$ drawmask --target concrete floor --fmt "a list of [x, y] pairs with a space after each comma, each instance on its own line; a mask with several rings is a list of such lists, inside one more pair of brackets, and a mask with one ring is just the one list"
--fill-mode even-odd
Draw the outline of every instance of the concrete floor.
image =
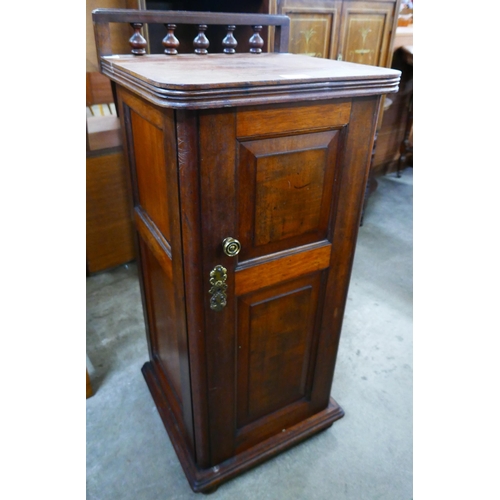
[[[412, 169], [406, 169], [399, 180], [393, 173], [379, 179], [379, 187], [369, 200], [363, 225], [360, 229], [332, 394], [345, 411], [345, 417], [334, 424], [331, 428], [220, 487], [210, 498], [214, 500], [279, 500], [283, 499], [312, 500], [410, 500], [412, 496], [412, 196], [413, 189]], [[95, 394], [87, 402], [87, 498], [91, 500], [180, 500], [204, 497], [191, 491], [156, 409], [140, 370], [148, 356], [136, 268], [134, 264], [87, 278], [87, 347], [88, 365]]]

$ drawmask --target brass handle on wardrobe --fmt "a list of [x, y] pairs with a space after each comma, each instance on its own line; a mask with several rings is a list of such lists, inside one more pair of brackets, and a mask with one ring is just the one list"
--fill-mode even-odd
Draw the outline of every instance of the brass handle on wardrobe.
[[228, 237], [223, 240], [223, 249], [225, 254], [230, 257], [236, 256], [240, 251], [241, 249], [241, 245], [239, 241], [238, 240], [231, 237]]

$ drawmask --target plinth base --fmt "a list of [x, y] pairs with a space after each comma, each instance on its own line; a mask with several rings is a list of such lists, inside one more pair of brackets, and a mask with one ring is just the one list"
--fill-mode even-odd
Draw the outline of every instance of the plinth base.
[[142, 371], [159, 413], [190, 485], [194, 492], [201, 492], [208, 493], [214, 491], [221, 484], [227, 481], [317, 433], [331, 426], [333, 422], [343, 417], [345, 412], [331, 397], [328, 407], [324, 410], [249, 449], [213, 467], [206, 469], [201, 469], [195, 464], [184, 440], [180, 433], [172, 411], [162, 390], [151, 363], [147, 362], [143, 366]]

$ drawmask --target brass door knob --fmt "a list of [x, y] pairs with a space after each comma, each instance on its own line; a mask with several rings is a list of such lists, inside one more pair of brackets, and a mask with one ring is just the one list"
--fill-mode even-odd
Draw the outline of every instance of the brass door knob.
[[241, 249], [241, 245], [239, 241], [233, 238], [229, 237], [228, 237], [223, 240], [223, 249], [225, 254], [230, 257], [236, 256], [240, 251]]

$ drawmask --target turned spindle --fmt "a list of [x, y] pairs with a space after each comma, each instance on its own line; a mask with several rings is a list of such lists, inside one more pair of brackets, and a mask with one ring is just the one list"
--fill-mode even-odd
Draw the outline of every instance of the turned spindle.
[[174, 32], [176, 28], [176, 24], [164, 24], [167, 29], [167, 34], [162, 41], [162, 43], [165, 48], [164, 52], [168, 55], [177, 55], [178, 51], [177, 50], [180, 44], [179, 40], [175, 37]]
[[235, 29], [235, 25], [229, 25], [227, 28], [228, 31], [227, 34], [223, 40], [222, 43], [224, 47], [223, 52], [227, 54], [233, 54], [235, 53], [235, 49], [237, 45], [237, 41], [234, 36], [233, 33]]
[[135, 30], [133, 34], [129, 40], [129, 42], [132, 48], [131, 52], [135, 55], [142, 55], [146, 54], [146, 50], [147, 42], [145, 38], [141, 35], [140, 31], [144, 23], [130, 23], [131, 27]]
[[260, 54], [262, 52], [262, 48], [264, 44], [264, 41], [260, 35], [260, 31], [262, 30], [262, 26], [253, 26], [254, 32], [253, 36], [249, 39], [250, 49], [250, 53]]
[[207, 49], [209, 46], [209, 41], [204, 32], [206, 31], [208, 25], [199, 25], [199, 32], [197, 36], [193, 42], [195, 48], [194, 52], [197, 54], [204, 55], [208, 53]]

